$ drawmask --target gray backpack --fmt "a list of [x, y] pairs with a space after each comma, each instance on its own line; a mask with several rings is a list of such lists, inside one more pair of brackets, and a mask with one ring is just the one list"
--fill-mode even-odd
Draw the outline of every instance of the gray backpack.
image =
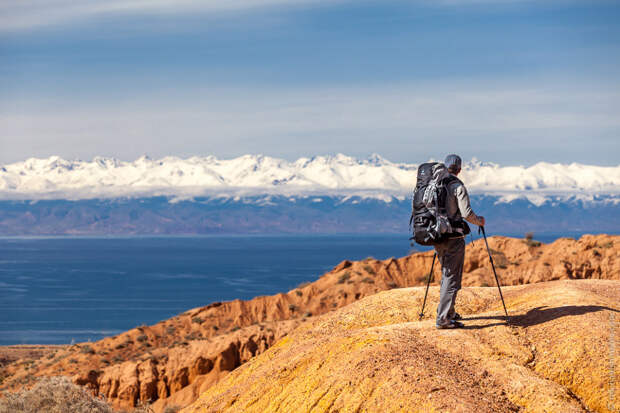
[[412, 214], [410, 220], [410, 226], [413, 230], [413, 239], [420, 245], [434, 245], [452, 236], [469, 233], [469, 228], [463, 220], [453, 221], [447, 216], [446, 203], [448, 185], [458, 179], [451, 174], [443, 163], [434, 162], [421, 164], [418, 169], [416, 186], [414, 190], [412, 202]]

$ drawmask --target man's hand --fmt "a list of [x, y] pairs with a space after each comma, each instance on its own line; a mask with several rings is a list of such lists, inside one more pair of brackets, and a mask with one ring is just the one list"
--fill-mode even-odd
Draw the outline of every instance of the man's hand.
[[485, 226], [485, 222], [486, 222], [484, 217], [482, 216], [477, 216], [479, 223], [480, 223], [479, 226]]

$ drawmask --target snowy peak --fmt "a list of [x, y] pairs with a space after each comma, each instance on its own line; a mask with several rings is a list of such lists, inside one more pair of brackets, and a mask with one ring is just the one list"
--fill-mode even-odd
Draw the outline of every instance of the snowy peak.
[[[417, 164], [393, 163], [375, 153], [364, 160], [337, 153], [333, 156], [317, 156], [310, 158], [301, 158], [293, 162], [262, 155], [245, 155], [234, 159], [222, 160], [213, 156], [182, 158], [170, 156], [156, 160], [143, 156], [130, 163], [113, 158], [95, 157], [92, 161], [68, 160], [55, 156], [44, 159], [33, 158], [0, 167], [0, 199], [70, 199], [132, 197], [163, 195], [176, 196], [193, 196], [218, 193], [269, 194], [317, 194], [328, 195], [360, 193], [371, 193], [378, 196], [409, 194], [415, 184]], [[620, 194], [620, 166], [608, 167], [577, 164], [553, 164], [541, 162], [529, 167], [517, 166], [506, 167], [473, 159], [464, 165], [461, 178], [472, 193], [496, 194], [510, 196], [543, 197], [550, 194], [578, 195], [582, 196], [603, 193], [616, 196]]]

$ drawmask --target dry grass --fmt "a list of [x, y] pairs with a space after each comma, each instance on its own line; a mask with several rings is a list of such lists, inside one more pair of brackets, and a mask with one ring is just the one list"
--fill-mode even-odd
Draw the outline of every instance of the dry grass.
[[114, 411], [109, 405], [102, 400], [94, 397], [84, 389], [70, 382], [69, 378], [63, 377], [42, 378], [31, 390], [24, 390], [14, 393], [5, 393], [0, 401], [0, 412], [29, 413], [37, 413], [41, 412], [56, 413], [64, 413], [68, 412], [83, 413], [113, 413]]
[[[3, 393], [0, 399], [0, 413], [39, 413], [43, 412], [50, 413], [118, 413], [103, 400], [95, 397], [85, 389], [72, 383], [67, 377], [58, 376], [58, 377], [43, 378], [30, 389], [12, 393]], [[138, 406], [132, 413], [153, 413], [152, 409], [147, 405]]]

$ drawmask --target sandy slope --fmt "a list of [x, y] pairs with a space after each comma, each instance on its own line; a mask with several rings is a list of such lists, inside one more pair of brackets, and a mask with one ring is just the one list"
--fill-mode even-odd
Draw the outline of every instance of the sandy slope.
[[[467, 328], [463, 330], [437, 331], [432, 320], [417, 321], [417, 314], [424, 290], [419, 287], [385, 291], [313, 320], [296, 329], [264, 353], [254, 358], [205, 392], [196, 403], [185, 409], [184, 413], [213, 412], [326, 412], [397, 411], [420, 412], [506, 412], [513, 411], [554, 412], [609, 411], [611, 385], [615, 385], [615, 394], [620, 394], [619, 381], [610, 382], [610, 362], [619, 372], [620, 360], [610, 360], [610, 336], [618, 334], [617, 326], [620, 319], [620, 281], [581, 280], [577, 281], [561, 281], [505, 288], [505, 296], [514, 326], [508, 325], [502, 320], [496, 288], [465, 288], [459, 298], [459, 306], [466, 318]], [[435, 286], [430, 294], [432, 308], [436, 305], [439, 290]]]

